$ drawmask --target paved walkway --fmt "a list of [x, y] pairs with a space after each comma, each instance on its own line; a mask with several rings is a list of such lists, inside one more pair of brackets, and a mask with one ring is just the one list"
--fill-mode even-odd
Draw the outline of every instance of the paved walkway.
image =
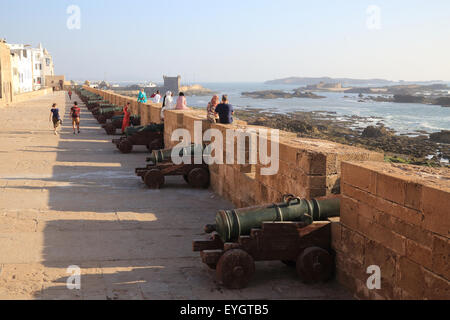
[[[202, 234], [203, 225], [213, 222], [217, 210], [232, 207], [209, 190], [200, 191], [186, 188], [182, 178], [169, 178], [167, 188], [156, 191], [146, 189], [134, 173], [134, 168], [145, 164], [146, 149], [127, 155], [119, 154], [109, 138], [82, 105], [82, 130], [80, 135], [73, 135], [68, 113], [71, 104], [64, 92], [58, 92], [47, 96], [0, 110], [0, 299], [309, 299], [313, 298], [326, 299], [351, 298], [348, 294], [334, 283], [323, 285], [307, 286], [298, 281], [295, 272], [279, 262], [257, 263], [257, 272], [248, 289], [232, 291], [220, 287], [214, 281], [214, 272], [202, 264], [198, 254], [192, 252], [192, 240]], [[57, 102], [64, 117], [64, 124], [60, 136], [53, 135], [48, 120], [50, 105]], [[72, 265], [81, 267], [81, 290], [70, 290], [65, 286], [68, 277], [67, 268]]]

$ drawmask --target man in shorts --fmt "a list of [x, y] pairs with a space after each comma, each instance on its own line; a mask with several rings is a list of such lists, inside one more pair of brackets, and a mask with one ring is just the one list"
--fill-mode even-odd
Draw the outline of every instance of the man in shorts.
[[71, 117], [72, 118], [73, 134], [76, 134], [76, 131], [75, 126], [77, 129], [78, 134], [80, 134], [80, 113], [81, 111], [79, 107], [78, 108], [78, 103], [75, 101], [73, 106], [70, 111]]
[[54, 134], [57, 135], [57, 129], [61, 123], [61, 119], [59, 114], [59, 110], [56, 103], [54, 103], [50, 111], [50, 117], [49, 121], [51, 121], [53, 122], [54, 130]]

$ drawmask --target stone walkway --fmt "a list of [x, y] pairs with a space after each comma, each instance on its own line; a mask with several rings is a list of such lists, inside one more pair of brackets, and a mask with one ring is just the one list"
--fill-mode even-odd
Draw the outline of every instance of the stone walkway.
[[[214, 272], [202, 264], [198, 254], [192, 252], [192, 239], [201, 236], [204, 224], [213, 222], [217, 210], [232, 207], [229, 203], [208, 190], [199, 191], [186, 188], [182, 178], [168, 178], [166, 188], [156, 191], [146, 189], [134, 173], [134, 168], [145, 164], [146, 150], [141, 148], [135, 153], [127, 155], [120, 154], [94, 119], [82, 105], [82, 133], [73, 136], [68, 112], [71, 104], [64, 92], [56, 93], [0, 110], [0, 299], [344, 299], [352, 297], [335, 283], [307, 286], [298, 280], [294, 271], [279, 262], [257, 263], [257, 272], [249, 287], [243, 290], [232, 291], [222, 288], [214, 282]], [[49, 109], [53, 102], [58, 103], [64, 122], [60, 136], [53, 135], [49, 121]], [[67, 268], [73, 265], [81, 267], [81, 290], [69, 290], [66, 285], [68, 277]]]

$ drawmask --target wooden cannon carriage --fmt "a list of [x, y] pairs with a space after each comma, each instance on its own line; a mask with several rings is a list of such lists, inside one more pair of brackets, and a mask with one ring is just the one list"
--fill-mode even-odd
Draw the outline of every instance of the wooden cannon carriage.
[[204, 163], [198, 164], [194, 164], [194, 157], [192, 157], [191, 164], [175, 164], [170, 161], [167, 161], [155, 164], [150, 164], [143, 168], [135, 168], [136, 175], [141, 177], [146, 186], [152, 189], [159, 189], [165, 184], [165, 176], [183, 176], [184, 180], [193, 188], [208, 188], [210, 184], [210, 177], [208, 165]]
[[324, 282], [332, 278], [334, 271], [334, 254], [331, 248], [331, 223], [328, 219], [333, 216], [339, 216], [339, 198], [320, 200], [301, 200], [297, 198], [286, 198], [285, 202], [265, 206], [223, 211], [218, 212], [215, 225], [206, 225], [205, 230], [208, 234], [205, 239], [193, 240], [193, 252], [199, 252], [203, 263], [216, 270], [216, 277], [218, 282], [231, 289], [238, 289], [246, 287], [255, 271], [255, 261], [280, 261], [289, 266], [295, 267], [298, 274], [302, 281], [306, 283]]
[[146, 146], [149, 151], [164, 148], [163, 126], [158, 124], [150, 124], [152, 125], [137, 127], [128, 127], [125, 132], [125, 135], [118, 139], [113, 139], [112, 142], [123, 153], [129, 153], [133, 151], [133, 146], [138, 145]]

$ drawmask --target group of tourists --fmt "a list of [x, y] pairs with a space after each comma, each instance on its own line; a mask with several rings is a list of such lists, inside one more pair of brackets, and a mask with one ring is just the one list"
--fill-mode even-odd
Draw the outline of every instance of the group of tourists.
[[[206, 109], [207, 111], [207, 118], [209, 121], [214, 123], [231, 124], [233, 121], [234, 108], [229, 102], [227, 95], [223, 95], [221, 100], [218, 95], [214, 95], [208, 104]], [[149, 97], [153, 103], [160, 103], [162, 98], [162, 107], [160, 117], [164, 122], [164, 111], [169, 110], [191, 110], [187, 105], [186, 98], [184, 93], [180, 92], [176, 102], [174, 102], [174, 96], [173, 92], [169, 91], [162, 97], [160, 91], [158, 90]], [[145, 103], [148, 101], [145, 91], [141, 89], [138, 96], [138, 102]]]
[[[223, 95], [221, 101], [218, 95], [214, 95], [208, 104], [206, 109], [207, 111], [207, 118], [210, 122], [214, 123], [231, 124], [233, 121], [234, 108], [229, 102], [227, 95]], [[184, 92], [180, 92], [176, 102], [174, 102], [174, 93], [168, 90], [162, 99], [162, 107], [160, 115], [162, 121], [164, 121], [164, 112], [167, 110], [189, 110]], [[143, 89], [139, 91], [138, 102], [144, 103], [148, 101], [144, 90]], [[160, 91], [158, 90], [150, 97], [154, 103], [160, 103], [161, 99]]]
[[[214, 95], [206, 108], [208, 121], [212, 123], [231, 124], [233, 121], [234, 110], [233, 106], [229, 103], [227, 95], [223, 95], [221, 101], [218, 95]], [[163, 98], [161, 96], [160, 91], [156, 91], [150, 98], [155, 103], [160, 103], [162, 98], [161, 120], [164, 121], [164, 112], [167, 110], [192, 110], [187, 105], [185, 94], [180, 92], [175, 103], [174, 100], [174, 95], [172, 91], [167, 91]], [[70, 115], [72, 122], [73, 134], [80, 133], [80, 115], [81, 111], [76, 100], [70, 110]], [[60, 125], [63, 125], [56, 102], [51, 106], [50, 115], [50, 120], [53, 124], [54, 134], [58, 134], [57, 130]], [[124, 115], [122, 126], [122, 134], [130, 125], [130, 121], [131, 113], [130, 104], [129, 101], [123, 109]], [[141, 89], [138, 96], [138, 103], [145, 103], [148, 101], [145, 91]], [[68, 94], [71, 101], [72, 99], [72, 92], [69, 88]]]

